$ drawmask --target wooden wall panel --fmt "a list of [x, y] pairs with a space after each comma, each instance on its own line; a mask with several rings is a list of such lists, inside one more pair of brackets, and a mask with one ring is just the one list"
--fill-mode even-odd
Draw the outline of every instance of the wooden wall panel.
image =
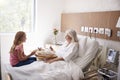
[[[82, 32], [81, 31], [81, 26], [86, 26], [91, 27], [95, 28], [93, 27], [104, 28], [108, 28], [112, 30], [112, 36], [110, 37], [106, 36], [108, 35], [102, 34], [96, 34], [96, 37], [104, 39], [111, 40], [120, 41], [120, 40], [117, 36], [117, 31], [120, 30], [119, 28], [116, 28], [116, 24], [118, 19], [120, 16], [120, 11], [108, 11], [104, 12], [94, 12], [78, 13], [64, 13], [62, 14], [61, 23], [61, 29], [63, 32], [68, 29], [71, 28], [75, 29], [77, 32], [78, 33], [82, 35], [87, 35], [90, 33]], [[93, 38], [95, 35], [95, 33], [92, 33]]]

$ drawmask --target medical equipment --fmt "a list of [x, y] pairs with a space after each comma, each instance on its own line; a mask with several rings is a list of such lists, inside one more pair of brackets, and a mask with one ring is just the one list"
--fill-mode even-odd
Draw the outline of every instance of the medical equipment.
[[[103, 80], [115, 80], [117, 76], [117, 72], [114, 71], [110, 69], [106, 68], [101, 68], [103, 69], [99, 69], [98, 72], [103, 78]], [[113, 49], [108, 49], [108, 52], [106, 62], [111, 65], [113, 66], [113, 69], [115, 65], [118, 65], [118, 56], [119, 54], [117, 53], [119, 52]]]

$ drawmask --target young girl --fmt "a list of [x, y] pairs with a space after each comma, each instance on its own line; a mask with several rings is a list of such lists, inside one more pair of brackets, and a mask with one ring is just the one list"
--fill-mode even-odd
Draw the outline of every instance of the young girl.
[[37, 60], [36, 59], [35, 57], [29, 57], [35, 54], [36, 50], [32, 51], [29, 55], [25, 55], [24, 53], [23, 44], [26, 40], [26, 36], [25, 32], [21, 31], [20, 31], [18, 32], [17, 32], [14, 39], [13, 44], [10, 50], [10, 64], [14, 67], [19, 67], [20, 66], [29, 64]]

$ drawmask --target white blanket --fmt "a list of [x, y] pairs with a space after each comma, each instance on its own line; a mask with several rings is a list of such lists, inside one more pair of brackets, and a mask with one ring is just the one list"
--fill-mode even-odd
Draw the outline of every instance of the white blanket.
[[10, 73], [13, 79], [14, 80], [80, 80], [80, 78], [84, 77], [81, 69], [79, 68], [81, 67], [79, 67], [71, 61], [69, 62], [59, 61], [49, 64], [50, 63], [45, 63], [41, 61], [37, 61], [32, 63], [31, 64], [19, 67], [11, 67], [10, 65], [8, 66], [9, 65], [6, 66], [8, 73]]
[[[83, 56], [78, 57], [74, 62], [70, 61], [71, 62], [59, 61], [49, 64], [50, 63], [45, 63], [41, 61], [37, 61], [25, 66], [17, 67], [15, 67], [7, 66], [7, 70], [12, 76], [13, 80], [79, 80], [84, 77], [83, 74], [82, 70], [80, 70], [86, 68], [91, 61], [96, 57], [96, 54], [98, 50], [99, 46], [98, 42], [96, 40], [88, 39], [87, 40], [86, 44], [83, 45], [87, 45], [85, 47], [85, 51]], [[81, 48], [80, 50], [82, 50]]]

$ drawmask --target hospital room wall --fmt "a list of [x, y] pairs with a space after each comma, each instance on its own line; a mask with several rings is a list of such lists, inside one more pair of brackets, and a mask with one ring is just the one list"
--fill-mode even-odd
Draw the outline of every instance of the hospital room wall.
[[[62, 0], [58, 1], [60, 0], [39, 0], [35, 3], [37, 4], [36, 7], [37, 7], [36, 12], [36, 24], [35, 31], [30, 33], [27, 33], [27, 40], [25, 44], [25, 48], [26, 46], [30, 48], [30, 49], [33, 48], [38, 47], [42, 46], [42, 45], [44, 41], [44, 39], [48, 33], [51, 33], [52, 34], [53, 27], [58, 27], [56, 28], [60, 29], [60, 19], [61, 13], [63, 9], [63, 5], [62, 7], [63, 3]], [[15, 33], [11, 33], [9, 34], [0, 34], [1, 40], [1, 51], [3, 59], [4, 59], [8, 58], [6, 57], [7, 55], [6, 56], [4, 55], [9, 53], [9, 50], [12, 44]], [[5, 59], [4, 61], [6, 61]]]
[[[107, 11], [120, 10], [120, 1], [118, 0], [87, 0], [37, 0], [36, 19], [36, 25], [35, 32], [31, 34], [29, 34], [28, 33], [26, 46], [28, 51], [33, 47], [35, 48], [42, 45], [43, 44], [45, 39], [49, 36], [49, 37], [53, 34], [51, 33], [53, 28], [56, 27], [59, 29], [60, 29], [61, 17], [60, 13], [61, 14], [63, 12], [84, 12], [103, 11]], [[9, 60], [8, 52], [13, 40], [13, 36], [16, 34], [9, 34], [5, 35], [0, 35], [1, 41], [1, 51], [0, 51], [2, 55], [1, 54], [2, 60], [2, 62], [6, 62], [6, 64]], [[120, 50], [120, 44], [119, 42], [103, 40], [99, 40], [100, 42], [100, 44], [108, 46], [111, 48], [116, 48], [114, 49]], [[2, 80], [4, 80], [3, 78]]]
[[39, 41], [40, 39], [41, 43], [45, 43], [46, 39], [48, 39], [48, 37], [52, 38], [46, 41], [48, 41], [52, 40], [55, 38], [50, 36], [53, 36], [53, 29], [56, 28], [59, 30], [60, 30], [61, 20], [61, 13], [63, 12], [64, 6], [64, 0], [37, 0], [37, 19], [36, 17], [37, 21], [37, 26], [36, 24], [37, 28], [38, 29], [36, 29], [39, 35]]
[[77, 12], [75, 13], [80, 12], [90, 12], [105, 11], [111, 11], [120, 10], [120, 0], [91, 0], [93, 1], [89, 0], [65, 0], [66, 2], [65, 6], [65, 10], [64, 11], [69, 13], [70, 12], [74, 13]]
[[[64, 2], [63, 1], [65, 0], [35, 0], [37, 1], [36, 4], [36, 22], [35, 31], [31, 33], [27, 33], [27, 40], [25, 44], [24, 43], [25, 49], [26, 54], [27, 54], [32, 50], [38, 47], [43, 47], [44, 40], [46, 37], [44, 36], [48, 35], [49, 37], [48, 33], [49, 34], [53, 35], [52, 34], [53, 27], [58, 27], [56, 28], [60, 29], [61, 14], [64, 6]], [[0, 45], [1, 52], [0, 50], [1, 55], [2, 69], [2, 80], [5, 80], [4, 70], [3, 67], [4, 69], [4, 64], [9, 63], [9, 50], [12, 44], [14, 37], [15, 33], [10, 33], [12, 34], [0, 34], [0, 41], [1, 45], [0, 43], [1, 47]]]
[[[65, 9], [64, 7], [64, 12], [71, 13], [75, 13], [79, 12], [77, 13], [82, 12], [93, 12], [108, 11], [120, 11], [120, 0], [91, 0], [93, 1], [89, 0], [66, 0]], [[97, 39], [101, 45], [111, 48], [118, 50], [120, 53], [120, 40], [119, 42], [115, 41], [106, 40], [104, 39]], [[116, 80], [120, 80], [120, 57], [119, 55], [119, 60], [118, 75], [118, 79]]]
[[[88, 12], [93, 12], [108, 11], [113, 11], [120, 10], [120, 0], [91, 0], [93, 1], [89, 0], [66, 0], [66, 2], [64, 10], [65, 13], [73, 13]], [[108, 46], [110, 48], [117, 49], [115, 50], [120, 50], [120, 42], [112, 41], [101, 39], [99, 41], [101, 45]]]

